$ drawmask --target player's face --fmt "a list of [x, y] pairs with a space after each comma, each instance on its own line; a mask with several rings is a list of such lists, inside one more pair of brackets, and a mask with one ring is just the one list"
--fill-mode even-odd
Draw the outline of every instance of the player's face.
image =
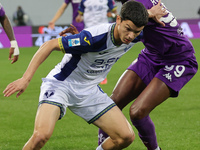
[[119, 16], [118, 15], [116, 22], [117, 27], [117, 31], [116, 42], [119, 43], [120, 43], [121, 40], [121, 44], [124, 43], [124, 44], [128, 44], [132, 41], [140, 34], [144, 27], [144, 26], [138, 28], [133, 22], [129, 20], [125, 20], [121, 21], [121, 17]]

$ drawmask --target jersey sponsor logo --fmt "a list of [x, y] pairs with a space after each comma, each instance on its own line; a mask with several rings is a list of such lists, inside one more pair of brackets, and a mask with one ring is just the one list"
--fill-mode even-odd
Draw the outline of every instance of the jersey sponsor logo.
[[96, 69], [91, 70], [87, 70], [87, 73], [94, 74], [100, 74], [105, 72], [109, 70], [110, 70], [110, 69], [112, 66], [114, 64], [118, 61], [120, 57], [117, 57], [117, 58], [101, 59], [96, 59], [93, 64], [89, 65], [94, 68]]
[[75, 38], [73, 39], [68, 39], [68, 43], [69, 47], [76, 46], [80, 46], [80, 38]]
[[91, 45], [89, 39], [88, 41], [86, 36], [84, 39], [84, 41], [90, 45]]

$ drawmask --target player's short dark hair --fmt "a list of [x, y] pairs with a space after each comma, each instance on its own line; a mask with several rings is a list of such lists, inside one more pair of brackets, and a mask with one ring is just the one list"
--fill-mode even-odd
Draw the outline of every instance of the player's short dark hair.
[[122, 4], [126, 2], [127, 1], [129, 0], [114, 0], [117, 2], [121, 2]]
[[128, 1], [123, 4], [121, 9], [120, 16], [123, 22], [123, 20], [131, 20], [137, 27], [141, 27], [146, 25], [148, 22], [148, 13], [146, 9], [142, 3], [132, 0], [130, 1]]

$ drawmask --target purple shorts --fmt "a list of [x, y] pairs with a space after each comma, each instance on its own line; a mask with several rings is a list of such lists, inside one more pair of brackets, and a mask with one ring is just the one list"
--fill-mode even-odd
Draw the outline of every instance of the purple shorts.
[[184, 85], [196, 74], [198, 67], [195, 56], [192, 57], [194, 58], [189, 58], [188, 60], [180, 61], [176, 61], [168, 63], [155, 62], [150, 59], [143, 53], [139, 54], [138, 58], [128, 67], [128, 69], [134, 71], [143, 81], [147, 86], [154, 77], [158, 78], [163, 81], [166, 85], [172, 89], [171, 97], [177, 97], [179, 92]]

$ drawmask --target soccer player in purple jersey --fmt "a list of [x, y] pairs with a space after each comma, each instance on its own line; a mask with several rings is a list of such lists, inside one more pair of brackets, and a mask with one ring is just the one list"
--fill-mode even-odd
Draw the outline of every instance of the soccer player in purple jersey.
[[[170, 97], [177, 97], [180, 91], [183, 87], [197, 72], [198, 66], [195, 56], [194, 57], [195, 52], [193, 47], [190, 41], [184, 36], [181, 28], [176, 19], [168, 9], [167, 14], [159, 19], [166, 25], [164, 26], [157, 23], [152, 19], [149, 19], [148, 25], [143, 29], [143, 36], [142, 41], [145, 47], [141, 52], [136, 60], [135, 59], [128, 68], [123, 74], [119, 80], [111, 96], [111, 97], [121, 110], [128, 104], [132, 101], [135, 100], [130, 108], [130, 116], [132, 123], [138, 130], [139, 136], [148, 150], [158, 150], [160, 149], [158, 145], [155, 131], [155, 127], [149, 115], [151, 111], [163, 102]], [[158, 4], [158, 0], [135, 0], [142, 3], [148, 9], [149, 9]], [[99, 145], [105, 137], [108, 137], [100, 129], [99, 134]], [[128, 0], [117, 0], [123, 3]], [[166, 8], [162, 2], [161, 4]]]
[[[15, 38], [14, 34], [13, 29], [9, 20], [6, 14], [5, 13], [3, 6], [2, 6], [0, 2], [0, 22], [9, 39], [10, 40], [11, 48], [10, 46], [9, 56], [9, 60], [12, 60], [11, 64], [15, 63], [18, 59], [19, 54], [19, 50], [17, 42], [15, 39]], [[13, 59], [12, 57], [13, 54]]]
[[61, 6], [58, 10], [53, 18], [49, 23], [49, 28], [54, 29], [55, 23], [61, 16], [64, 12], [66, 8], [67, 8], [70, 3], [72, 4], [73, 15], [72, 18], [73, 16], [72, 20], [72, 24], [76, 27], [79, 32], [83, 30], [84, 26], [84, 22], [83, 21], [79, 22], [75, 22], [77, 21], [75, 20], [77, 15], [78, 15], [78, 8], [81, 1], [82, 0], [65, 0]]

